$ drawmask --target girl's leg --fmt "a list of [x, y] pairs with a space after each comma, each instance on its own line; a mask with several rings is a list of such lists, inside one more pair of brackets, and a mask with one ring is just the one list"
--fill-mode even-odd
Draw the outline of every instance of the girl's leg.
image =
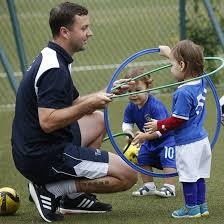
[[183, 188], [184, 197], [185, 201], [185, 204], [189, 206], [193, 206], [197, 205], [197, 183], [195, 182], [190, 183], [188, 182], [182, 182]]
[[197, 180], [197, 204], [199, 205], [205, 203], [205, 202], [206, 186], [204, 178], [201, 178]]
[[206, 202], [205, 195], [206, 197], [206, 184], [204, 178], [201, 178], [197, 180], [197, 190], [198, 188], [197, 197], [197, 203], [200, 207], [200, 212], [203, 217], [208, 217], [209, 215], [208, 206]]

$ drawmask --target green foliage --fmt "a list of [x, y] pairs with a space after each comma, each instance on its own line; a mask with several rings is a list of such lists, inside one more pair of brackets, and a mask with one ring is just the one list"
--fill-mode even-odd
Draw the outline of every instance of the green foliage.
[[[193, 16], [191, 15], [187, 15], [187, 38], [204, 47], [204, 55], [207, 56], [215, 56], [219, 53], [221, 48], [220, 45], [217, 35], [205, 10], [204, 6], [201, 1], [193, 1], [194, 12]], [[206, 63], [205, 71], [209, 72], [217, 68], [217, 65], [215, 61], [208, 61], [210, 62]], [[216, 84], [220, 84], [220, 76], [213, 76], [211, 77], [212, 81]]]

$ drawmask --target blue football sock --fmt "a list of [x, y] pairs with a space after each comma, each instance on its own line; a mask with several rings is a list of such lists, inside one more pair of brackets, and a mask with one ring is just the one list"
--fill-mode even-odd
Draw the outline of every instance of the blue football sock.
[[182, 182], [183, 186], [183, 191], [185, 200], [185, 204], [189, 206], [193, 206], [197, 205], [197, 184], [196, 182], [190, 183], [186, 182]]
[[200, 178], [199, 180], [198, 178], [197, 185], [197, 204], [199, 205], [205, 203], [206, 186], [206, 184], [204, 178]]

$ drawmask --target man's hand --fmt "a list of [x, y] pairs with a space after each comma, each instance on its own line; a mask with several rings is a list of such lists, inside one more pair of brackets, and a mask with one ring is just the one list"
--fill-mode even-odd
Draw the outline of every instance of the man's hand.
[[160, 51], [160, 55], [165, 57], [168, 58], [169, 58], [169, 56], [171, 52], [171, 50], [169, 46], [165, 46], [161, 45], [159, 47]]
[[137, 131], [134, 138], [132, 142], [132, 145], [136, 146], [137, 147], [138, 147], [144, 142], [146, 138], [145, 137], [145, 133], [141, 132], [142, 131]]
[[[120, 86], [120, 87], [116, 89], [111, 92], [114, 94], [120, 94], [126, 92], [129, 88], [130, 86], [135, 84], [135, 81], [133, 81], [130, 79], [118, 79], [120, 80], [116, 80], [113, 84], [113, 89], [114, 87], [116, 88], [116, 86]], [[125, 83], [122, 85], [120, 84]]]
[[157, 125], [157, 120], [152, 119], [151, 121], [144, 124], [144, 127], [147, 133], [151, 134], [158, 130]]
[[105, 108], [108, 104], [109, 103], [112, 101], [110, 97], [113, 95], [108, 93], [102, 92], [99, 92], [92, 94], [88, 97], [87, 101], [89, 102], [89, 107], [91, 107], [94, 112], [97, 109], [101, 109]]

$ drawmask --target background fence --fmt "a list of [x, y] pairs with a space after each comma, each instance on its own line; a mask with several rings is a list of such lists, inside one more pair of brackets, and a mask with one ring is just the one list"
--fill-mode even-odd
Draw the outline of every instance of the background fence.
[[[82, 94], [84, 94], [104, 88], [110, 79], [118, 65], [127, 57], [140, 50], [148, 48], [157, 47], [161, 44], [173, 46], [180, 38], [180, 20], [181, 16], [180, 3], [186, 2], [186, 23], [182, 23], [182, 33], [205, 47], [209, 54], [217, 55], [222, 53], [222, 48], [209, 18], [203, 1], [191, 0], [127, 0], [78, 0], [74, 2], [87, 6], [90, 12], [92, 28], [94, 35], [89, 41], [86, 50], [81, 53], [75, 54], [72, 70], [72, 76], [75, 83]], [[50, 9], [62, 1], [54, 0], [13, 0], [15, 6], [23, 40], [26, 57], [27, 67], [42, 49], [46, 46], [51, 37], [48, 21]], [[12, 25], [6, 0], [0, 0], [0, 43], [5, 52], [9, 62], [15, 72], [18, 84], [22, 76]], [[15, 97], [10, 85], [3, 67], [0, 63], [0, 107], [5, 107], [14, 104]], [[129, 66], [133, 67], [142, 65], [149, 69], [155, 68], [165, 63], [158, 55], [147, 55], [137, 60]], [[224, 6], [221, 0], [211, 1], [215, 13], [220, 24], [224, 24], [223, 19]], [[155, 82], [160, 84], [167, 83], [168, 71], [163, 71], [155, 77]]]

